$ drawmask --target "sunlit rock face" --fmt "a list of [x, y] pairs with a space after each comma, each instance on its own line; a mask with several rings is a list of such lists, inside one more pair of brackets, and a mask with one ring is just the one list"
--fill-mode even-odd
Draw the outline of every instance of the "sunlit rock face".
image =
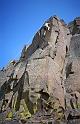
[[[61, 106], [65, 107], [64, 102], [64, 89], [65, 91], [64, 85], [64, 81], [65, 75], [63, 71], [64, 69], [64, 65], [66, 60], [65, 59], [67, 53], [66, 52], [66, 46], [68, 50], [67, 52], [69, 52], [69, 44], [71, 36], [68, 29], [65, 24], [63, 26], [63, 24], [58, 17], [54, 17], [52, 18], [51, 18], [47, 21], [44, 24], [41, 28], [36, 34], [33, 39], [32, 44], [26, 49], [25, 47], [23, 58], [21, 57], [20, 59], [26, 60], [26, 59], [28, 60], [27, 69], [26, 69], [29, 75], [29, 89], [30, 87], [29, 94], [31, 96], [29, 96], [31, 100], [35, 99], [35, 96], [41, 95], [39, 94], [35, 94], [35, 91], [38, 92], [42, 90], [46, 92], [50, 95], [57, 98], [58, 99]], [[64, 74], [64, 78], [63, 76]], [[45, 26], [46, 25], [48, 26]]]
[[[73, 110], [75, 110], [79, 108], [80, 98], [79, 73], [80, 67], [79, 60], [80, 54], [79, 56], [80, 51], [79, 50], [80, 35], [75, 33], [73, 36], [73, 28], [69, 25], [68, 27], [64, 22], [64, 21], [59, 19], [57, 16], [52, 16], [54, 17], [51, 17], [46, 21], [35, 35], [32, 41], [32, 44], [28, 47], [25, 45], [22, 51], [20, 59], [17, 61], [14, 60], [10, 62], [7, 66], [0, 71], [0, 113], [1, 121], [15, 119], [28, 121], [25, 123], [28, 124], [34, 123], [39, 124], [43, 123], [50, 124], [55, 124], [60, 123], [66, 124], [67, 120], [71, 120], [70, 123], [72, 123], [72, 119], [79, 119], [80, 117], [80, 112], [76, 113], [76, 117]], [[78, 124], [78, 121], [76, 121], [75, 124]], [[2, 114], [3, 112], [4, 116]], [[70, 32], [69, 30], [70, 27]]]

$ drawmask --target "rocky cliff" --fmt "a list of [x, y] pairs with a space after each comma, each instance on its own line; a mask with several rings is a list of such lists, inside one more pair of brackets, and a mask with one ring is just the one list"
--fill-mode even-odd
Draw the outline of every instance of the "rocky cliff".
[[20, 59], [17, 61], [14, 60], [9, 63], [8, 66], [0, 70], [0, 123], [13, 123], [17, 124], [21, 123], [32, 124], [68, 124], [79, 124], [80, 122], [80, 86], [79, 82], [80, 78], [79, 72], [80, 68], [80, 27], [80, 23], [79, 18], [77, 18], [67, 26], [62, 19], [61, 21], [57, 16], [52, 16], [54, 17], [51, 17], [46, 21], [35, 35], [33, 39], [32, 44], [28, 47], [25, 45], [22, 51]]

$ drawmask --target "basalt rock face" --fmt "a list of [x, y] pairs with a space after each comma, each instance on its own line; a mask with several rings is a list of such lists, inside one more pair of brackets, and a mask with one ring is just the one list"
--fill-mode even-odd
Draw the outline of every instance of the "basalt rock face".
[[[80, 56], [79, 57], [80, 52], [79, 49], [80, 39], [80, 35], [76, 32], [72, 33], [73, 31], [72, 25], [67, 26], [65, 23], [56, 16], [49, 18], [35, 35], [33, 39], [32, 44], [28, 47], [25, 45], [22, 51], [20, 59], [17, 61], [11, 61], [9, 65], [5, 68], [3, 68], [0, 72], [0, 121], [6, 123], [21, 123], [20, 121], [24, 122], [27, 124], [45, 124], [66, 124], [68, 123], [79, 124], [80, 120], [80, 114], [79, 110], [80, 106], [80, 89], [79, 78], [80, 78], [79, 74], [80, 66], [79, 62]], [[17, 121], [13, 120], [16, 119]], [[70, 32], [69, 30], [70, 27]]]

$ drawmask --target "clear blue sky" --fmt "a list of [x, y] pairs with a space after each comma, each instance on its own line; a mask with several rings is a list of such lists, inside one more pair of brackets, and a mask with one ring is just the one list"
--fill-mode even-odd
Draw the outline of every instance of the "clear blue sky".
[[19, 58], [21, 51], [24, 45], [27, 44], [31, 43], [32, 39], [32, 38], [36, 32], [38, 30], [45, 20], [49, 18], [50, 16], [55, 15], [59, 16], [59, 17], [64, 19], [67, 23], [74, 19], [76, 16], [80, 16], [80, 0], [0, 0], [0, 68], [1, 68], [7, 64], [8, 64], [9, 60], [15, 59]]

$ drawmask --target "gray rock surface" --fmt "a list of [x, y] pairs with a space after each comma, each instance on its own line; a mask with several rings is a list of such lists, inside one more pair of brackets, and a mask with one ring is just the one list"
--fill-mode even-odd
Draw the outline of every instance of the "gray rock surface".
[[[68, 124], [66, 123], [73, 124], [71, 123], [79, 124], [80, 116], [80, 83], [79, 85], [80, 78], [79, 74], [80, 66], [80, 39], [79, 28], [78, 30], [78, 34], [76, 30], [76, 32], [72, 33], [74, 29], [72, 26], [75, 26], [69, 24], [69, 26], [66, 25], [63, 20], [61, 20], [56, 16], [50, 18], [46, 21], [35, 35], [33, 39], [32, 44], [28, 47], [25, 45], [22, 51], [20, 59], [17, 61], [14, 60], [10, 62], [6, 68], [3, 68], [0, 72], [0, 122], [6, 124], [13, 123], [17, 124], [21, 123], [32, 124], [42, 124], [40, 123], [47, 124]], [[69, 27], [71, 31], [71, 33], [70, 34]]]

